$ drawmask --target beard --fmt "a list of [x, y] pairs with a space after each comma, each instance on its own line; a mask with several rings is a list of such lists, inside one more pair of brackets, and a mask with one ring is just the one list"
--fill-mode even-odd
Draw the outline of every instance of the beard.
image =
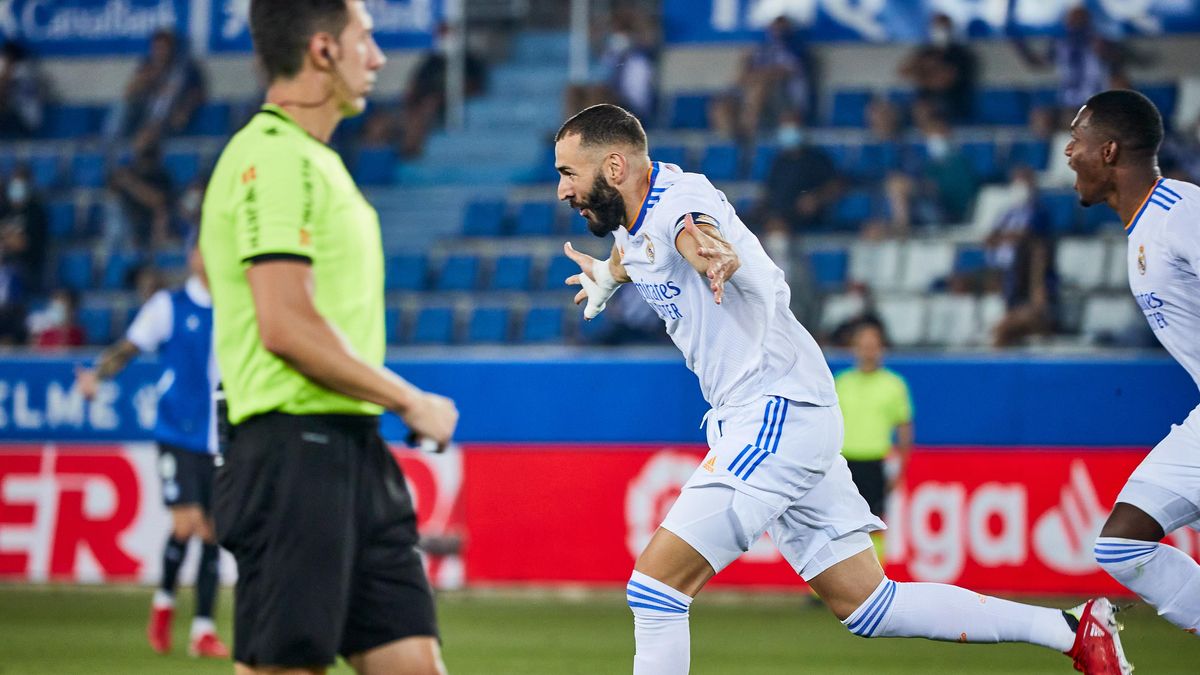
[[617, 190], [606, 182], [598, 170], [595, 178], [593, 187], [583, 202], [571, 200], [570, 206], [577, 210], [589, 210], [592, 217], [585, 217], [589, 231], [596, 237], [603, 238], [625, 224], [625, 208], [624, 201]]

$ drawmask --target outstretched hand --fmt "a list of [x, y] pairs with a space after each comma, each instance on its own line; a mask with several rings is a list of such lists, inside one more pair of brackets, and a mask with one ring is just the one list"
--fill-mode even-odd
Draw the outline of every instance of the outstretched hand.
[[[585, 276], [591, 281], [595, 281], [592, 272], [596, 259], [573, 248], [572, 244], [568, 241], [564, 245], [563, 249], [566, 256], [581, 267], [581, 273], [568, 277], [565, 281], [566, 285], [579, 286], [585, 285], [581, 277]], [[574, 296], [574, 304], [579, 305], [589, 297], [585, 287]]]
[[696, 253], [708, 262], [706, 274], [717, 305], [721, 304], [723, 299], [725, 282], [729, 280], [740, 267], [740, 260], [731, 245], [727, 242], [714, 237], [700, 229], [696, 224], [691, 214], [687, 214], [684, 219], [684, 230], [693, 237], [698, 247]]

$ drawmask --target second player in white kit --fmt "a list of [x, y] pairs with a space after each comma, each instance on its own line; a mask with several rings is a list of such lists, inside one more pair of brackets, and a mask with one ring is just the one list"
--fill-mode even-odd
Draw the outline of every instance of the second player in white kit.
[[721, 193], [704, 177], [648, 158], [646, 136], [636, 118], [617, 106], [598, 104], [567, 120], [556, 136], [556, 167], [560, 174], [558, 197], [580, 211], [594, 235], [615, 237], [611, 258], [605, 262], [564, 247], [583, 272], [566, 281], [584, 287], [575, 297], [589, 320], [602, 311], [609, 296], [628, 282], [660, 316], [712, 408], [706, 417], [709, 451], [636, 564], [627, 587], [627, 599], [634, 616], [636, 648], [633, 671], [638, 675], [687, 673], [690, 665], [689, 607], [708, 580], [748, 549], [764, 532], [851, 632], [864, 637], [918, 637], [961, 642], [1030, 642], [1068, 653], [1085, 673], [1128, 673], [1110, 603], [1101, 597], [1067, 612], [1005, 601], [944, 584], [893, 582], [881, 570], [868, 533], [883, 527], [856, 490], [841, 452], [842, 426], [832, 377], [818, 346], [790, 311], [790, 291], [782, 274]]

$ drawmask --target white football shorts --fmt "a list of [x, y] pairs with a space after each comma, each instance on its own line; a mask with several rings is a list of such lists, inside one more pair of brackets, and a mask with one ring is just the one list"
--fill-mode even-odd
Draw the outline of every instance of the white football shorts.
[[1200, 405], [1188, 415], [1182, 424], [1172, 426], [1170, 433], [1152, 449], [1130, 476], [1116, 501], [1131, 504], [1151, 516], [1169, 533], [1183, 526], [1200, 524]]
[[768, 395], [751, 404], [714, 410], [706, 421], [710, 451], [685, 486], [661, 525], [694, 547], [718, 573], [745, 552], [766, 531], [782, 555], [805, 580], [872, 546], [868, 533], [886, 528], [859, 494], [840, 450], [843, 438], [843, 420], [838, 406], [815, 406]]

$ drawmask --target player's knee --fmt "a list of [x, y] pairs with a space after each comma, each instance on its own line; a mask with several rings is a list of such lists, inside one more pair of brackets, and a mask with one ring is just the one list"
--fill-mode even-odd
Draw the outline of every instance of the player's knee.
[[1111, 576], [1119, 580], [1130, 570], [1134, 570], [1147, 562], [1158, 551], [1158, 542], [1107, 536], [1101, 536], [1096, 539], [1093, 548], [1093, 554], [1099, 566]]
[[655, 622], [687, 620], [692, 598], [681, 592], [645, 574], [634, 571], [627, 584], [626, 595], [627, 602], [637, 622]]
[[833, 603], [827, 603], [844, 626], [854, 635], [865, 638], [869, 638], [878, 636], [894, 602], [900, 584], [885, 577], [867, 599], [863, 601], [843, 615], [844, 607], [835, 607]]

